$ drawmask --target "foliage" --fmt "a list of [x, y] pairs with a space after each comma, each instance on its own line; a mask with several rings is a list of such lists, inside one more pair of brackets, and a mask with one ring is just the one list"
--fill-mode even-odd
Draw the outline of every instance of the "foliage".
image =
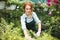
[[[24, 37], [21, 36], [21, 31], [20, 33], [21, 29], [21, 28], [17, 26], [18, 27], [12, 27], [14, 26], [14, 22], [13, 24], [11, 21], [9, 25], [4, 18], [1, 18], [0, 29], [0, 39], [3, 40], [24, 40]], [[59, 40], [57, 38], [53, 37], [49, 34], [45, 32], [42, 32], [40, 37], [35, 39], [36, 40]], [[32, 32], [30, 32], [33, 34], [36, 34]]]
[[51, 16], [50, 16], [46, 14], [42, 14], [38, 13], [38, 15], [40, 19], [42, 22], [42, 30], [46, 31], [46, 32], [50, 30], [49, 34], [50, 33], [52, 35], [57, 37], [60, 38], [60, 37], [59, 37], [60, 33], [59, 29], [60, 31], [60, 25], [59, 27], [60, 23], [60, 19], [59, 16], [60, 18], [59, 14], [56, 13], [54, 16], [55, 11]]
[[1, 34], [0, 39], [3, 40], [25, 40], [21, 37], [23, 36], [19, 36], [21, 35], [20, 30], [20, 26], [15, 27], [14, 29], [13, 25], [14, 27], [14, 23], [10, 22], [10, 24], [7, 23], [4, 18], [1, 18], [0, 29], [0, 36]]

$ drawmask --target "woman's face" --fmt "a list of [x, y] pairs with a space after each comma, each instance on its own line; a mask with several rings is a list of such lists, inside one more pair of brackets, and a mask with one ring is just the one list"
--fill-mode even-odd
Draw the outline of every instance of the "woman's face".
[[32, 11], [30, 6], [28, 5], [27, 4], [25, 8], [25, 12], [27, 15], [31, 15], [31, 13]]

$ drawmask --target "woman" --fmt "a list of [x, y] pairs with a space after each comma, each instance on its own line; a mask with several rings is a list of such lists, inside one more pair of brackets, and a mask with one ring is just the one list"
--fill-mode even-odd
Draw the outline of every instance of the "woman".
[[[33, 12], [32, 8], [32, 4], [29, 2], [24, 3], [24, 7], [23, 5], [24, 11], [25, 12], [21, 17], [21, 23], [24, 35], [26, 39], [27, 40], [29, 40], [31, 38], [28, 33], [29, 30], [31, 30], [36, 33], [36, 36], [39, 37], [41, 32], [41, 22], [37, 16], [35, 12]], [[38, 30], [36, 30], [36, 26], [35, 28], [36, 23], [38, 26]], [[28, 31], [27, 32], [27, 30], [28, 30]]]

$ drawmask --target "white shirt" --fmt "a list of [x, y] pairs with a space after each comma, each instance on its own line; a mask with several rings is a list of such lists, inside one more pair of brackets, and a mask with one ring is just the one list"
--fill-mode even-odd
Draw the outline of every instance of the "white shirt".
[[25, 18], [27, 17], [27, 23], [31, 22], [33, 19], [34, 18], [34, 19], [37, 25], [40, 21], [41, 24], [41, 22], [37, 16], [35, 12], [32, 12], [32, 15], [33, 18], [29, 18], [27, 16], [25, 13], [21, 16], [21, 22], [22, 28], [23, 30], [28, 28], [26, 28]]

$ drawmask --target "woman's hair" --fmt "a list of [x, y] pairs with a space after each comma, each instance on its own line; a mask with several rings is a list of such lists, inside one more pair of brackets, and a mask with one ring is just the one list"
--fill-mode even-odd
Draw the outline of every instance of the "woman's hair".
[[24, 12], [27, 4], [28, 5], [31, 7], [31, 12], [32, 10], [32, 6], [31, 2], [25, 2], [23, 6]]

